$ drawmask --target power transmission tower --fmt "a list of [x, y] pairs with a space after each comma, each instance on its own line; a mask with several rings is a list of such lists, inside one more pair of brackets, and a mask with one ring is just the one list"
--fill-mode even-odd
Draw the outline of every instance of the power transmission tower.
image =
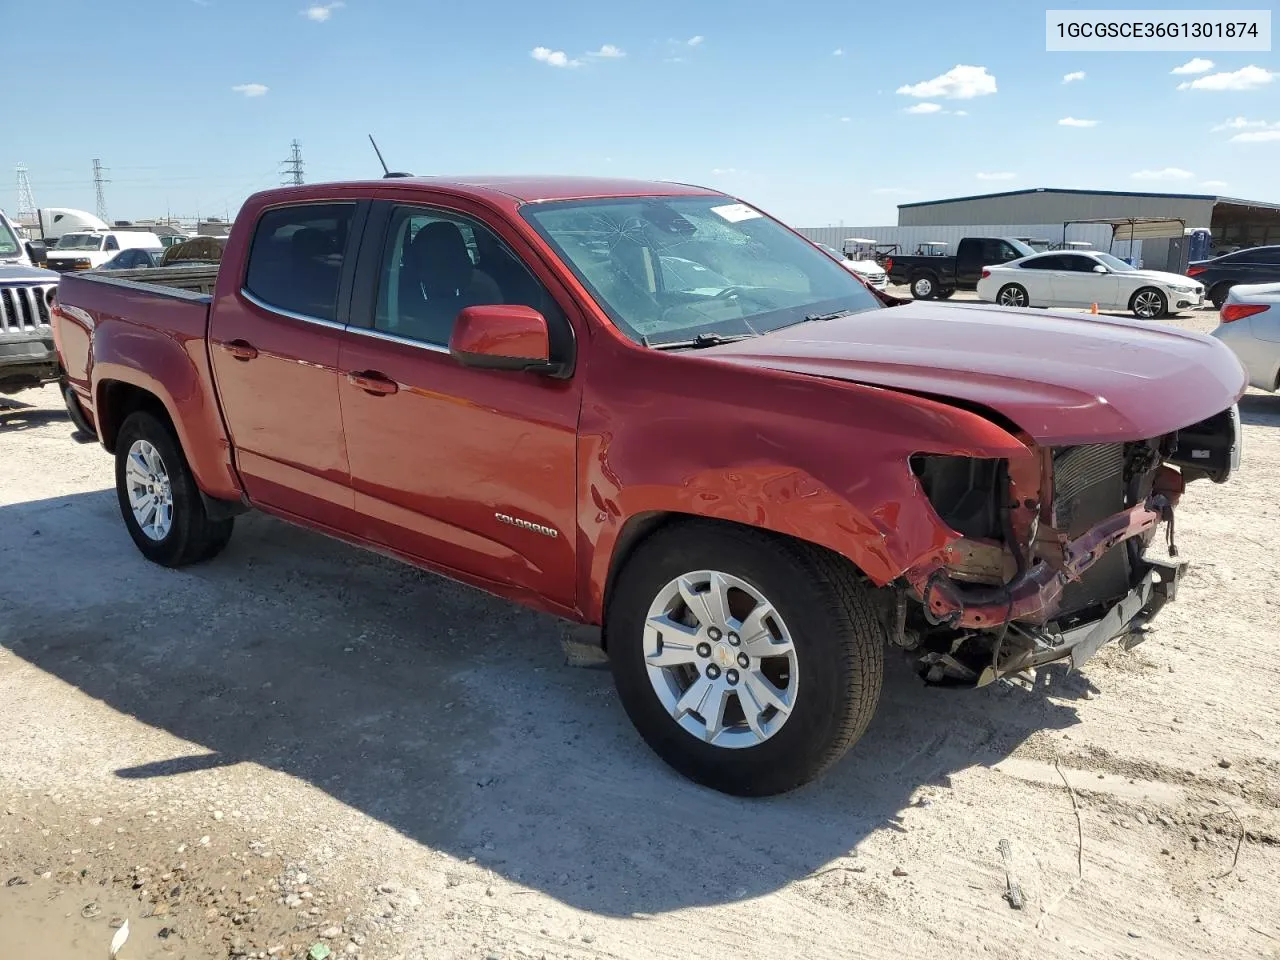
[[16, 166], [17, 190], [17, 216], [18, 222], [28, 225], [36, 224], [38, 217], [37, 210], [29, 181], [27, 167], [21, 163]]
[[304, 164], [301, 153], [300, 143], [295, 138], [291, 145], [291, 154], [289, 158], [281, 162], [282, 170], [282, 185], [302, 185], [304, 181], [303, 172]]
[[105, 176], [106, 170], [102, 167], [100, 159], [92, 160], [96, 198], [96, 214], [99, 219], [108, 222], [108, 218], [104, 190], [104, 185], [110, 182]]

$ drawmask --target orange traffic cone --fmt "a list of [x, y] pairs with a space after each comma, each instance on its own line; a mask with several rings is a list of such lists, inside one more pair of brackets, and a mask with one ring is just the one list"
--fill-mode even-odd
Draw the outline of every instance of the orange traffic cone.
[[1090, 313], [1093, 315], [1097, 315], [1099, 312], [1098, 308], [1098, 304], [1096, 302], [1091, 305]]

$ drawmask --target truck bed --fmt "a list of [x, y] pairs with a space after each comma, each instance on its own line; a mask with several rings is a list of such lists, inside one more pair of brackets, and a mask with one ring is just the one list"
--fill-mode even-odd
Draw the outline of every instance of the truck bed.
[[127, 286], [150, 288], [162, 293], [179, 290], [211, 295], [217, 278], [218, 268], [217, 264], [196, 264], [192, 265], [105, 271], [91, 271], [69, 275], [82, 279], [122, 283]]

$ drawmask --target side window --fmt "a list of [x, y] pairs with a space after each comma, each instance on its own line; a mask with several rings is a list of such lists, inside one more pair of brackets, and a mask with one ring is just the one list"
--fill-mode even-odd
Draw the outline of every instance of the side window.
[[466, 307], [493, 304], [520, 304], [538, 310], [548, 321], [554, 353], [558, 339], [568, 335], [568, 321], [552, 297], [518, 257], [487, 226], [462, 215], [417, 207], [397, 207], [392, 214], [381, 266], [374, 329], [439, 346], [447, 346], [458, 314]]
[[1075, 272], [1084, 273], [1090, 273], [1098, 263], [1091, 258], [1079, 255], [1068, 255], [1063, 258], [1065, 261], [1065, 269]]
[[117, 238], [114, 236], [107, 236], [105, 239], [104, 251], [119, 251], [120, 247]]
[[1269, 247], [1259, 248], [1253, 251], [1252, 262], [1256, 264], [1276, 265], [1280, 265], [1280, 247]]
[[244, 285], [248, 292], [270, 307], [307, 317], [336, 321], [339, 284], [355, 205], [350, 203], [299, 205], [268, 210], [260, 217], [254, 232]]
[[1044, 256], [1036, 258], [1030, 259], [1021, 264], [1022, 269], [1045, 270], [1060, 270], [1065, 269], [1063, 262], [1064, 257], [1056, 256]]
[[1012, 245], [1004, 241], [998, 241], [999, 248], [996, 252], [996, 259], [992, 262], [1002, 263], [1017, 259], [1023, 256]]

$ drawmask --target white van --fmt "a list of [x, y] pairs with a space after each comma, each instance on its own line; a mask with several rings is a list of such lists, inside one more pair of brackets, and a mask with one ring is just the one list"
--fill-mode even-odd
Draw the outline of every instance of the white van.
[[64, 234], [47, 253], [47, 265], [49, 269], [62, 272], [91, 269], [102, 265], [114, 257], [122, 250], [136, 248], [162, 249], [163, 245], [159, 237], [152, 232], [128, 231], [93, 231]]

